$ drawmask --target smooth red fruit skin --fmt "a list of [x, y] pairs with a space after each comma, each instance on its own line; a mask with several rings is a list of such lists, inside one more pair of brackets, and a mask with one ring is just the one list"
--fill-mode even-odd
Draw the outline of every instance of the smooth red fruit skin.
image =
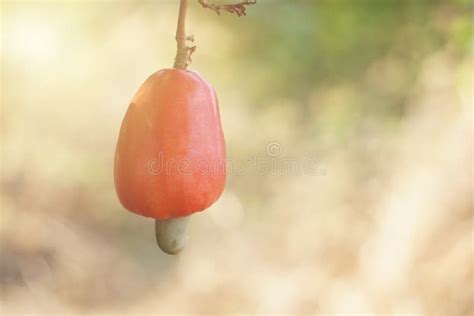
[[116, 191], [122, 205], [130, 211], [144, 216], [162, 220], [189, 215], [207, 208], [218, 199], [224, 188], [226, 175], [225, 170], [225, 145], [220, 119], [217, 97], [212, 87], [197, 72], [175, 69], [164, 69], [153, 74], [146, 80], [135, 95], [123, 120], [117, 145], [115, 157], [114, 177]]

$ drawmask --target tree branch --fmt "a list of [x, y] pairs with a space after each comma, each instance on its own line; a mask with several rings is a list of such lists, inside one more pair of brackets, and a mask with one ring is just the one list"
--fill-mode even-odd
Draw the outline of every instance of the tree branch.
[[257, 0], [245, 0], [240, 2], [236, 4], [222, 4], [220, 5], [209, 3], [209, 0], [198, 0], [202, 7], [210, 9], [214, 11], [219, 15], [221, 10], [226, 11], [231, 13], [235, 13], [239, 16], [245, 16], [246, 14], [246, 5], [250, 5], [255, 4]]

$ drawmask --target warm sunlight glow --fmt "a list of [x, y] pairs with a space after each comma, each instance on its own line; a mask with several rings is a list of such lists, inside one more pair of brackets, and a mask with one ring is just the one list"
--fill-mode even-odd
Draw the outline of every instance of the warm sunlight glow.
[[46, 18], [37, 19], [37, 17], [29, 18], [21, 16], [19, 17], [13, 17], [5, 24], [7, 24], [5, 28], [6, 33], [5, 44], [7, 53], [9, 53], [22, 60], [27, 59], [36, 63], [41, 63], [46, 62], [54, 58], [58, 49], [58, 39], [57, 28], [55, 28], [50, 24]]

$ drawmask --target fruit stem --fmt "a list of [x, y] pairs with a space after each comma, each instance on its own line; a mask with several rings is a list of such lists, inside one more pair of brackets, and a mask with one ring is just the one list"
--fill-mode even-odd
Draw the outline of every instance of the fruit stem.
[[186, 43], [187, 40], [193, 41], [193, 36], [187, 37], [185, 31], [187, 6], [188, 4], [187, 0], [180, 0], [179, 14], [178, 17], [176, 36], [175, 38], [177, 43], [177, 52], [174, 64], [174, 68], [186, 70], [191, 61], [191, 55], [194, 51], [196, 47], [189, 47]]

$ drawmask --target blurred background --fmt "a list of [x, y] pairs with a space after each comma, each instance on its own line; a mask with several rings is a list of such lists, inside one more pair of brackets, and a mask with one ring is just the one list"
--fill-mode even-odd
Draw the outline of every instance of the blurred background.
[[192, 216], [188, 247], [178, 256], [167, 256], [156, 247], [153, 221], [125, 211], [116, 198], [113, 181], [114, 152], [121, 120], [135, 91], [152, 72], [172, 66], [176, 47], [174, 39], [179, 1], [1, 1], [1, 235], [1, 314], [105, 314], [216, 313], [220, 314], [241, 313], [371, 313], [465, 315], [474, 313], [473, 213], [472, 196], [473, 4], [467, 0], [423, 1], [259, 0], [242, 19], [224, 12], [219, 16], [190, 0], [186, 33], [195, 35], [197, 48], [190, 68], [199, 71], [217, 90], [229, 159], [238, 165], [257, 155], [268, 155], [268, 144], [278, 144], [278, 159], [317, 160], [316, 173], [276, 172], [262, 173], [251, 167], [242, 173], [229, 172], [226, 189], [219, 201], [206, 211]]

